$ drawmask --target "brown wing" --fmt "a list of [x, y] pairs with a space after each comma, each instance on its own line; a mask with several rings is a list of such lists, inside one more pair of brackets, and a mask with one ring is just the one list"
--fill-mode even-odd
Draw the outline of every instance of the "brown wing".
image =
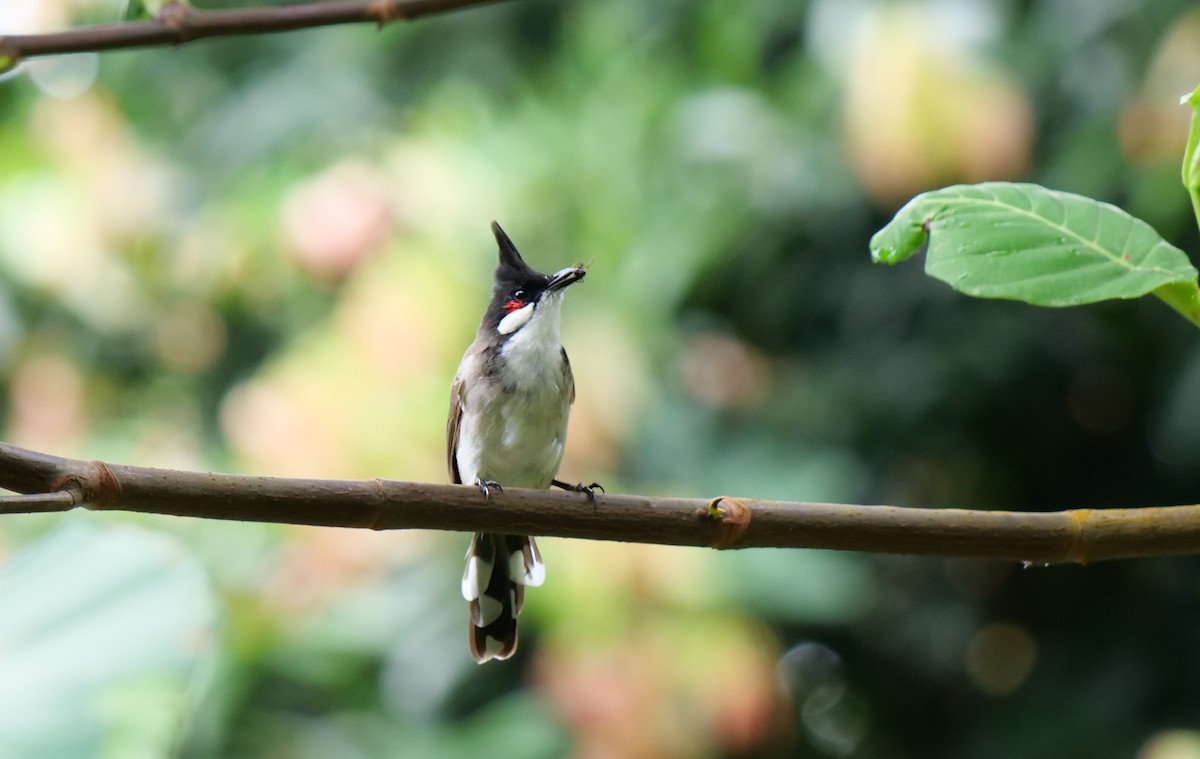
[[462, 484], [456, 458], [460, 422], [463, 412], [463, 382], [461, 374], [455, 377], [451, 390], [447, 429], [447, 462], [450, 479], [453, 484]]
[[568, 399], [568, 405], [573, 404], [576, 395], [575, 388], [575, 384], [572, 371], [567, 353], [562, 347], [563, 370], [566, 392]]

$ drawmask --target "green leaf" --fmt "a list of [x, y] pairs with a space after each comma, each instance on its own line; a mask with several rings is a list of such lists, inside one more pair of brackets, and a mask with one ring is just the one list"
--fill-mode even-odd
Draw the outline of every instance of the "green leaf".
[[1200, 224], [1200, 152], [1197, 148], [1200, 144], [1200, 86], [1181, 99], [1181, 104], [1189, 106], [1192, 110], [1192, 117], [1182, 167], [1182, 181], [1189, 194], [1198, 224]]
[[1200, 190], [1200, 154], [1196, 151], [1200, 141], [1200, 86], [1193, 91], [1181, 98], [1181, 105], [1188, 105], [1192, 110], [1192, 119], [1186, 146], [1182, 170], [1183, 185], [1190, 190]]
[[1148, 224], [1109, 204], [1031, 184], [987, 183], [949, 187], [917, 196], [896, 214], [895, 218], [871, 239], [872, 256], [877, 262], [898, 263], [927, 246], [926, 272], [964, 293], [978, 297], [1015, 299], [1042, 306], [1071, 306], [1118, 298], [1134, 298], [1165, 288], [1178, 303], [1182, 293], [1196, 292], [1197, 271], [1182, 251], [1163, 240]]

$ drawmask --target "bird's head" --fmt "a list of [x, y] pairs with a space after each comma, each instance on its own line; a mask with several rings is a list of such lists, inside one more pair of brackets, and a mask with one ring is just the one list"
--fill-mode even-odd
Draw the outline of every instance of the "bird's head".
[[581, 266], [568, 267], [550, 275], [540, 273], [527, 265], [507, 235], [497, 223], [493, 221], [492, 228], [499, 247], [499, 262], [494, 274], [494, 284], [491, 303], [484, 319], [484, 326], [503, 336], [513, 335], [543, 315], [551, 316], [557, 324], [561, 294], [566, 287], [583, 279], [587, 271]]

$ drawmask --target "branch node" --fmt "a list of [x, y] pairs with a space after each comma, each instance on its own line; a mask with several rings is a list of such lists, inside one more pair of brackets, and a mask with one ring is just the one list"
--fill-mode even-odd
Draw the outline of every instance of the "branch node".
[[1083, 566], [1089, 563], [1087, 548], [1087, 534], [1086, 523], [1090, 518], [1092, 509], [1075, 509], [1067, 512], [1068, 522], [1071, 526], [1071, 538], [1066, 559]]
[[717, 522], [720, 528], [710, 547], [720, 550], [737, 547], [744, 537], [749, 525], [752, 514], [751, 508], [740, 500], [722, 496], [712, 500], [699, 514], [702, 520]]
[[373, 478], [368, 481], [372, 484], [374, 491], [378, 497], [378, 502], [375, 504], [370, 522], [365, 527], [374, 531], [379, 531], [386, 528], [382, 526], [383, 510], [382, 506], [387, 503], [387, 494], [385, 488], [384, 481], [380, 478]]
[[188, 4], [182, 0], [168, 0], [161, 7], [157, 15], [158, 22], [177, 34], [180, 43], [187, 41], [188, 22], [192, 11]]
[[367, 16], [376, 22], [377, 28], [381, 29], [386, 25], [393, 22], [406, 19], [406, 16], [401, 12], [397, 3], [393, 0], [373, 0], [367, 10]]
[[93, 510], [102, 510], [119, 499], [121, 491], [120, 483], [107, 465], [103, 461], [93, 460], [83, 465], [80, 471], [68, 473], [52, 484], [51, 491], [66, 491], [72, 494], [76, 505]]

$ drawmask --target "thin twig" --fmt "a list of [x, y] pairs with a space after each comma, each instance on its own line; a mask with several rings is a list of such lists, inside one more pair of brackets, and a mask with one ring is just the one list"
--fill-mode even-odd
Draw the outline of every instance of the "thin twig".
[[56, 54], [111, 50], [185, 43], [209, 37], [276, 33], [321, 26], [351, 23], [372, 22], [380, 26], [394, 21], [414, 19], [493, 2], [498, 0], [340, 0], [336, 2], [315, 2], [284, 6], [207, 11], [194, 8], [183, 2], [166, 2], [153, 20], [100, 25], [42, 34], [0, 36], [0, 73], [27, 58]]
[[68, 510], [76, 505], [75, 498], [71, 493], [64, 491], [28, 494], [21, 495], [0, 496], [0, 514], [53, 512]]
[[777, 547], [834, 549], [886, 553], [1007, 559], [1039, 564], [1094, 561], [1143, 556], [1200, 553], [1200, 505], [1029, 513], [766, 501], [722, 497], [711, 500], [627, 495], [596, 495], [510, 488], [485, 499], [476, 487], [380, 480], [354, 481], [295, 479], [166, 470], [60, 458], [0, 443], [0, 487], [23, 493], [66, 493], [70, 498], [36, 499], [22, 509], [20, 500], [10, 502], [8, 511], [66, 510], [79, 506], [95, 510], [121, 510], [187, 517], [375, 529], [423, 529], [502, 532], [617, 541], [726, 548]]

